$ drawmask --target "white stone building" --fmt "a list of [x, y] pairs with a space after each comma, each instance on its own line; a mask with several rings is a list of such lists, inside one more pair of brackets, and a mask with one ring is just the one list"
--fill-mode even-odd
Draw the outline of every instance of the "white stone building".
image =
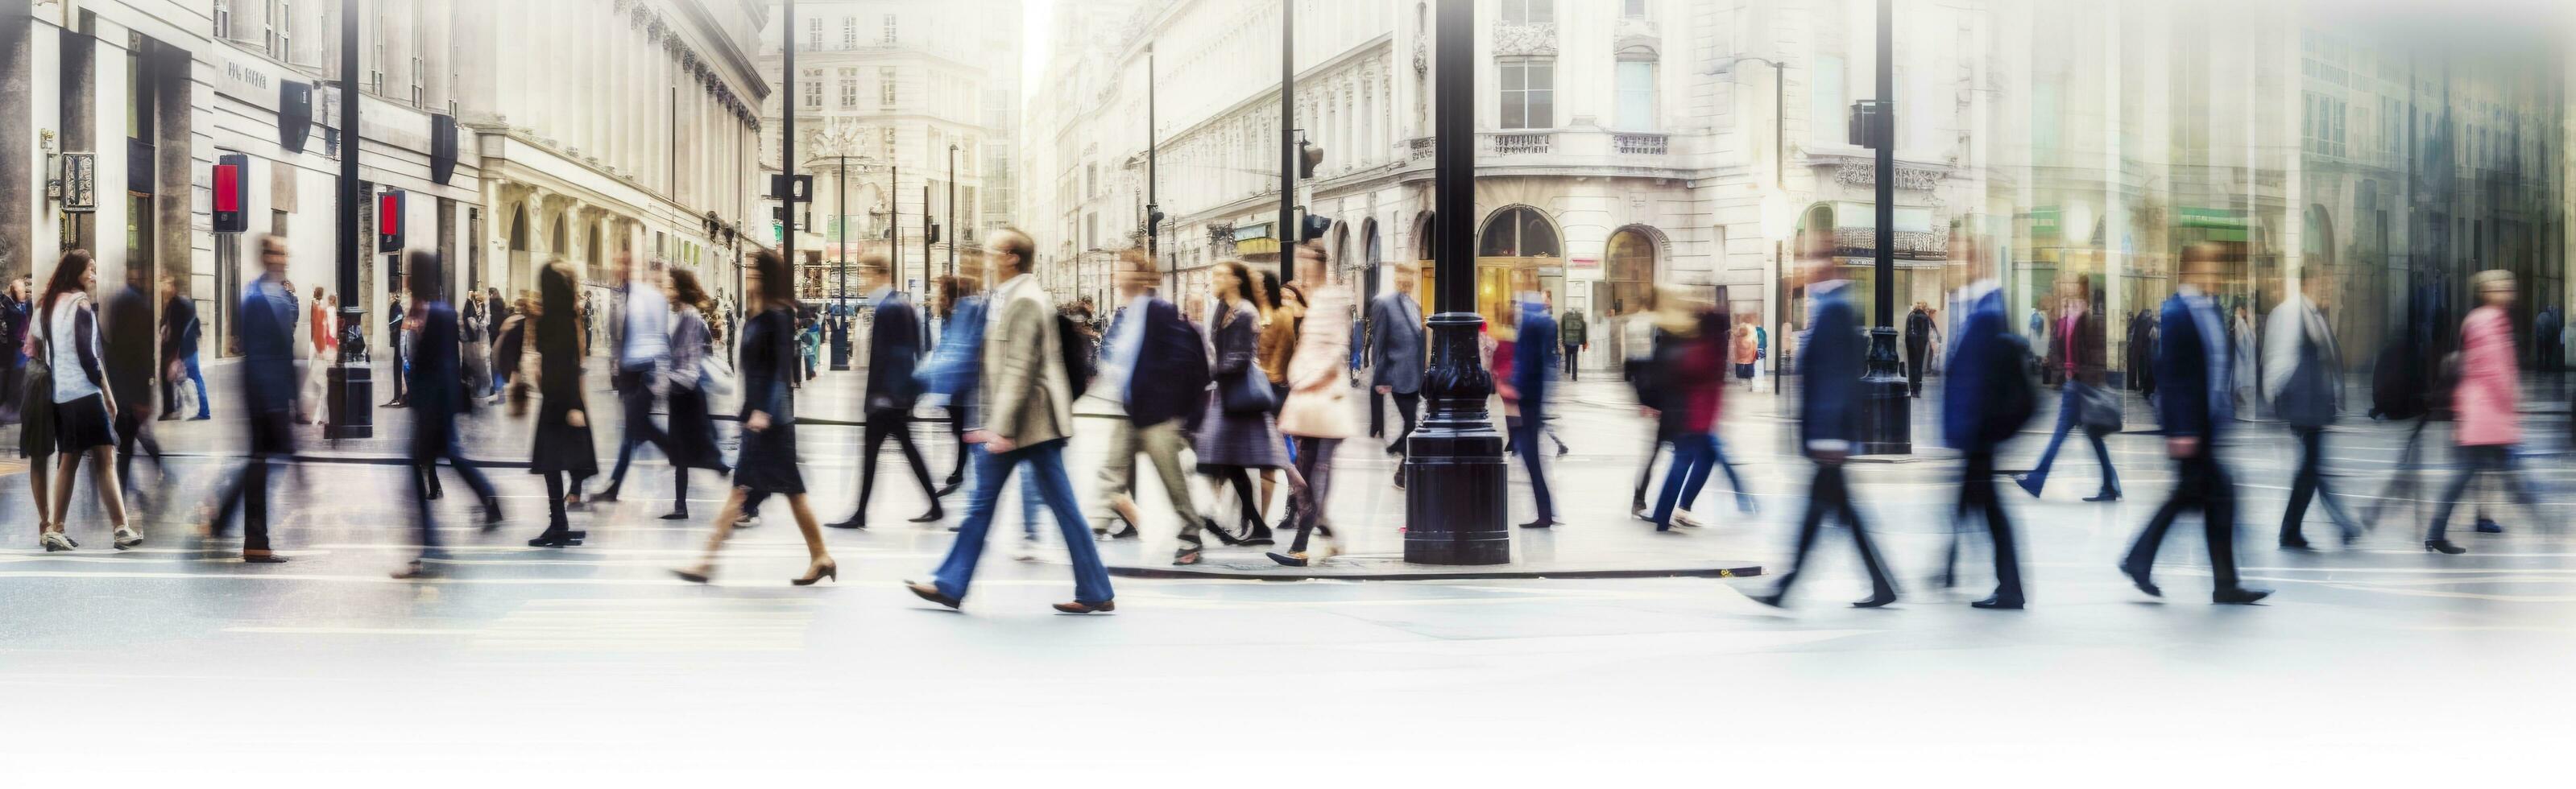
[[[362, 3], [359, 149], [365, 194], [404, 191], [407, 248], [442, 252], [458, 288], [529, 289], [531, 265], [561, 255], [597, 281], [606, 255], [625, 250], [698, 268], [712, 289], [735, 290], [734, 262], [750, 237], [731, 230], [755, 209], [755, 109], [768, 91], [748, 55], [767, 6], [749, 0], [562, 0], [514, 5], [498, 0], [375, 0]], [[227, 337], [234, 296], [255, 270], [255, 236], [272, 232], [288, 240], [299, 298], [335, 285], [341, 3], [276, 0], [44, 0], [0, 7], [0, 138], [0, 239], [0, 273], [43, 275], [65, 248], [90, 248], [102, 263], [101, 281], [118, 282], [128, 268], [185, 279], [213, 338]], [[229, 153], [247, 156], [249, 233], [219, 236], [211, 232], [212, 166]], [[362, 232], [362, 301], [379, 333], [395, 268]], [[68, 204], [58, 185], [68, 162], [92, 176], [96, 206]], [[208, 340], [208, 353], [227, 354], [220, 339]]]
[[[795, 12], [796, 96], [776, 95], [762, 108], [763, 125], [774, 132], [761, 140], [763, 162], [778, 165], [782, 106], [793, 106], [797, 120], [796, 171], [814, 176], [810, 223], [797, 241], [806, 298], [825, 298], [841, 292], [840, 262], [896, 245], [894, 258], [907, 288], [920, 291], [931, 278], [971, 262], [971, 252], [1008, 214], [1020, 98], [1021, 4], [1016, 0], [963, 0], [935, 3], [867, 0], [847, 2], [798, 2]], [[783, 16], [773, 2], [759, 49], [760, 70], [781, 87]], [[759, 224], [764, 243], [774, 242], [776, 229], [765, 214]], [[943, 229], [937, 242], [925, 247], [925, 225], [935, 223]], [[854, 273], [848, 296], [860, 296]]]

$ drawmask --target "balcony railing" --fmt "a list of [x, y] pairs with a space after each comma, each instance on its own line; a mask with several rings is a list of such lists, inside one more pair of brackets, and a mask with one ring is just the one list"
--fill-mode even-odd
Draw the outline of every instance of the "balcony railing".
[[1663, 134], [1647, 134], [1620, 133], [1611, 135], [1614, 151], [1619, 154], [1648, 155], [1665, 155], [1668, 151], [1668, 136]]
[[1545, 133], [1524, 133], [1522, 134], [1493, 134], [1488, 136], [1490, 152], [1497, 155], [1532, 154], [1545, 154], [1552, 151], [1553, 134]]

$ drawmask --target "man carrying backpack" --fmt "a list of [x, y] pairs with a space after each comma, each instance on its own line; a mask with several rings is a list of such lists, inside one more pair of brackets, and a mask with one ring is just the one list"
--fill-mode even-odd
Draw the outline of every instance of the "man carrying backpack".
[[[1973, 273], [1980, 278], [1963, 290], [1957, 302], [1968, 310], [1949, 356], [1949, 367], [1941, 383], [1944, 395], [1942, 425], [1947, 441], [1965, 457], [1953, 522], [1968, 517], [1971, 511], [1982, 511], [1992, 540], [1997, 588], [1991, 596], [1971, 604], [1980, 609], [2021, 609], [2025, 604], [2014, 535], [2006, 512], [2000, 502], [1996, 482], [1995, 454], [1999, 445], [2016, 434], [2036, 410], [2037, 392], [2023, 365], [2029, 350], [2020, 338], [2010, 333], [1999, 283], [1980, 269]], [[1978, 268], [1983, 256], [1967, 253], [1967, 265]], [[1951, 543], [1951, 567], [1955, 567], [1956, 540]]]

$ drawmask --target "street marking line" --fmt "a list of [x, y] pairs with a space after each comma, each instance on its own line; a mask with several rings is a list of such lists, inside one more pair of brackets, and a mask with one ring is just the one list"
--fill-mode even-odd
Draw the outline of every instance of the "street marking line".
[[333, 626], [235, 626], [223, 628], [221, 632], [263, 634], [310, 635], [408, 636], [469, 636], [478, 631], [469, 629]]

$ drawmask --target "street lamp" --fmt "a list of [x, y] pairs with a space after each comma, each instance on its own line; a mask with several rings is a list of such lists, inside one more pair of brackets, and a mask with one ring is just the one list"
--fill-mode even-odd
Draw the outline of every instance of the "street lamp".
[[[834, 317], [830, 322], [832, 341], [830, 364], [832, 371], [849, 370], [850, 348], [846, 322], [849, 314], [847, 277], [849, 260], [847, 185], [851, 154], [861, 143], [862, 130], [844, 118], [835, 118], [816, 135], [817, 161], [828, 159], [834, 161], [836, 194], [834, 209], [835, 242], [839, 249], [836, 276]], [[860, 156], [862, 171], [868, 166], [868, 158]]]

